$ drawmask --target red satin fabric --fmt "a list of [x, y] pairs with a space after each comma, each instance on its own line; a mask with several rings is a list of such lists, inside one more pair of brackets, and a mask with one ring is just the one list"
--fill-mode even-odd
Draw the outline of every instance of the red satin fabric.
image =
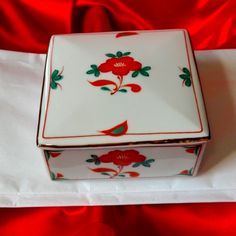
[[[150, 29], [179, 28], [187, 28], [191, 36], [194, 49], [236, 48], [236, 0], [194, 0], [190, 1], [182, 0], [149, 0], [126, 0], [122, 1], [118, 0], [111, 1], [103, 0], [43, 0], [39, 1], [31, 0], [9, 0], [0, 2], [0, 49], [4, 49], [31, 52], [46, 52], [49, 39], [52, 34], [76, 32], [89, 32], [119, 30]], [[176, 204], [128, 206], [94, 207], [72, 207], [5, 209], [0, 209], [0, 236], [29, 235], [39, 236], [50, 235], [91, 236], [138, 235], [215, 235], [236, 235], [236, 203], [209, 203], [207, 204]]]
[[89, 32], [119, 30], [154, 29], [177, 28], [186, 28], [190, 33], [194, 49], [203, 49], [236, 48], [236, 0], [193, 0], [189, 1], [183, 0], [141, 0], [137, 1], [133, 0], [75, 0], [43, 0], [39, 1], [27, 0], [9, 0], [0, 2], [0, 48], [4, 49], [46, 53], [49, 39], [52, 34], [75, 32]]
[[0, 235], [3, 236], [45, 236], [49, 235], [76, 236], [141, 236], [145, 235], [150, 236], [188, 235], [195, 236], [203, 235], [226, 236], [236, 236], [236, 217], [235, 213], [236, 205], [232, 203], [219, 203], [217, 204], [191, 204], [155, 205], [133, 206], [86, 207], [35, 208], [11, 209], [1, 209], [0, 228]]

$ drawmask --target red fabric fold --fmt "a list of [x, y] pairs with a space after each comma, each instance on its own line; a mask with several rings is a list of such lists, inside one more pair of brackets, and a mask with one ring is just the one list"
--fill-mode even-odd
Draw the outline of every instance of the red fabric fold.
[[[75, 0], [43, 0], [39, 1], [29, 0], [9, 0], [0, 2], [0, 49], [46, 53], [50, 36], [56, 34], [75, 32], [90, 32], [120, 30], [134, 30], [176, 28], [186, 28], [190, 33], [194, 49], [207, 49], [236, 48], [236, 1], [232, 0], [194, 0], [190, 1], [182, 0], [152, 0], [148, 1], [142, 0], [138, 1], [132, 0]], [[82, 236], [109, 235], [136, 235], [215, 235], [236, 235], [236, 203], [221, 203], [209, 204], [183, 204], [98, 207], [70, 207], [6, 209], [0, 209], [0, 235], [32, 235], [36, 236], [53, 235], [78, 235]]]
[[36, 2], [32, 0], [10, 0], [1, 2], [0, 9], [0, 20], [1, 24], [0, 33], [0, 48], [4, 49], [25, 51], [46, 53], [49, 39], [51, 35], [55, 34], [77, 32], [90, 32], [120, 30], [142, 30], [157, 29], [180, 28], [185, 28], [189, 31], [192, 41], [194, 49], [203, 49], [236, 48], [236, 1], [230, 0], [220, 0], [216, 1], [204, 0], [198, 0], [188, 1], [184, 0], [148, 1], [119, 0], [115, 1], [95, 0], [79, 0], [75, 1], [69, 0], [44, 0]]
[[128, 206], [67, 207], [30, 208], [12, 209], [1, 209], [0, 228], [0, 235], [7, 235], [11, 236], [20, 235], [29, 236], [27, 235], [42, 236], [52, 235], [87, 236], [130, 236], [157, 235], [161, 236], [172, 235], [189, 235], [193, 236], [206, 235], [223, 236], [221, 235], [234, 236], [236, 233], [236, 222], [235, 211], [236, 205], [232, 203], [202, 204], [176, 204]]

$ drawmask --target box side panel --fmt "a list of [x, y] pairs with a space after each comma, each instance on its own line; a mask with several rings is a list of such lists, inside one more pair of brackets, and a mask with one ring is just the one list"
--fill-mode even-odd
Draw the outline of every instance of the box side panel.
[[196, 176], [198, 172], [200, 165], [204, 155], [205, 150], [207, 143], [203, 143], [200, 147], [199, 149], [198, 158], [197, 157], [196, 161], [192, 174], [194, 176]]
[[164, 146], [154, 147], [125, 148], [115, 149], [72, 150], [58, 151], [45, 151], [50, 173], [52, 179], [92, 179], [135, 178], [141, 178], [184, 175], [191, 176], [196, 173], [203, 153], [202, 145], [196, 145], [174, 146], [168, 147]]

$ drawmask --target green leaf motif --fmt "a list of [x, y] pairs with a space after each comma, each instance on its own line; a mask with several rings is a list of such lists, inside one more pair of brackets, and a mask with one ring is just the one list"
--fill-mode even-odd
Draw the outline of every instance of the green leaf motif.
[[131, 166], [135, 168], [139, 166], [140, 166], [141, 163], [136, 163]]
[[185, 80], [185, 85], [188, 87], [192, 86], [191, 85], [191, 80], [189, 79], [187, 80]]
[[134, 71], [132, 74], [132, 76], [133, 78], [138, 76], [139, 72], [140, 71]]
[[85, 73], [88, 74], [94, 74], [94, 70], [89, 70]]
[[96, 70], [94, 72], [95, 77], [99, 77], [100, 73], [100, 71]]
[[116, 57], [117, 56], [111, 53], [108, 53], [104, 55], [107, 55], [105, 56], [112, 58]]
[[120, 89], [119, 92], [126, 93], [127, 93], [127, 90], [125, 89]]
[[92, 154], [91, 157], [95, 159], [99, 158], [98, 157], [97, 155]]
[[116, 55], [118, 58], [123, 56], [123, 53], [120, 51], [119, 50], [116, 54]]
[[187, 80], [189, 79], [189, 76], [185, 74], [181, 74], [178, 76], [182, 79]]
[[145, 161], [148, 163], [152, 163], [156, 161], [153, 159], [149, 159]]
[[148, 162], [145, 162], [141, 163], [144, 167], [151, 167], [151, 166]]
[[146, 70], [151, 70], [151, 67], [150, 66], [146, 66], [141, 69], [141, 70], [148, 71]]
[[97, 65], [93, 64], [91, 66], [92, 69], [97, 70]]
[[182, 70], [186, 75], [190, 76], [190, 72], [185, 66]]
[[125, 127], [121, 126], [117, 128], [112, 131], [112, 134], [119, 134], [123, 132], [124, 130], [124, 128]]
[[50, 84], [50, 86], [52, 89], [56, 89], [57, 87], [57, 83], [56, 82], [52, 80]]
[[50, 157], [50, 153], [49, 155], [48, 151], [44, 151], [45, 155], [47, 161], [49, 161]]
[[90, 163], [94, 162], [94, 159], [87, 159], [86, 162]]
[[59, 72], [59, 70], [55, 69], [52, 74], [51, 76], [52, 80], [56, 80], [55, 79], [57, 76]]
[[58, 81], [64, 78], [63, 77], [62, 75], [57, 75], [54, 79], [54, 81]]
[[131, 54], [131, 52], [127, 52], [123, 53], [123, 56], [127, 56]]
[[121, 174], [117, 175], [120, 177], [125, 177], [125, 175]]
[[110, 174], [105, 172], [100, 173], [103, 175], [110, 176]]
[[148, 77], [149, 75], [149, 73], [144, 70], [140, 70], [140, 73], [144, 76]]
[[56, 180], [56, 177], [54, 173], [50, 171], [50, 175], [52, 180]]
[[111, 91], [111, 89], [107, 87], [101, 87], [101, 90], [107, 91]]
[[101, 161], [100, 163], [100, 160], [97, 159], [97, 161], [96, 159], [94, 164], [96, 165], [100, 165]]

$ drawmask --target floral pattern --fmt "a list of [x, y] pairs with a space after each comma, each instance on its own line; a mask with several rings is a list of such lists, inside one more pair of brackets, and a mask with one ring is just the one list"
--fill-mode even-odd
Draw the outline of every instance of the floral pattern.
[[63, 66], [61, 71], [60, 71], [56, 69], [55, 69], [51, 75], [50, 87], [55, 90], [58, 86], [62, 91], [62, 87], [61, 85], [58, 81], [62, 80], [63, 79], [63, 75], [62, 74], [64, 70], [64, 68]]
[[126, 121], [123, 122], [109, 129], [100, 131], [102, 133], [106, 135], [116, 137], [121, 136], [126, 134], [128, 130], [128, 122]]
[[182, 68], [178, 68], [181, 70], [182, 74], [179, 75], [179, 78], [183, 80], [182, 85], [183, 86], [191, 87], [192, 82], [191, 79], [191, 74], [188, 68], [184, 67]]
[[147, 167], [151, 167], [151, 164], [156, 160], [152, 159], [147, 159], [144, 155], [140, 154], [137, 150], [127, 150], [123, 151], [119, 150], [115, 150], [102, 155], [99, 157], [96, 155], [91, 155], [91, 158], [86, 160], [86, 162], [91, 163], [93, 163], [98, 166], [102, 163], [111, 163], [117, 167], [115, 169], [111, 168], [104, 167], [96, 168], [89, 168], [91, 171], [99, 173], [103, 175], [109, 176], [110, 178], [121, 177], [137, 177], [141, 174], [140, 173], [135, 171], [124, 171], [124, 167], [126, 167], [132, 165], [131, 167], [134, 168], [141, 166]]
[[124, 84], [124, 76], [126, 76], [132, 72], [131, 76], [134, 78], [140, 75], [145, 77], [149, 77], [149, 70], [151, 70], [150, 66], [143, 67], [141, 63], [137, 61], [132, 57], [130, 56], [131, 52], [123, 52], [119, 51], [114, 54], [112, 53], [108, 53], [105, 55], [109, 58], [98, 66], [94, 64], [90, 65], [90, 69], [86, 73], [90, 75], [94, 75], [95, 77], [99, 77], [103, 73], [112, 73], [117, 79], [116, 81], [104, 79], [93, 81], [87, 81], [93, 86], [100, 87], [101, 90], [110, 92], [111, 95], [115, 94], [118, 92], [123, 93], [127, 93], [128, 89], [135, 93], [140, 92], [142, 88], [139, 84], [132, 83]]
[[198, 145], [194, 146], [190, 146], [184, 147], [186, 152], [191, 154], [195, 154], [197, 157], [199, 154], [201, 149], [201, 145]]

